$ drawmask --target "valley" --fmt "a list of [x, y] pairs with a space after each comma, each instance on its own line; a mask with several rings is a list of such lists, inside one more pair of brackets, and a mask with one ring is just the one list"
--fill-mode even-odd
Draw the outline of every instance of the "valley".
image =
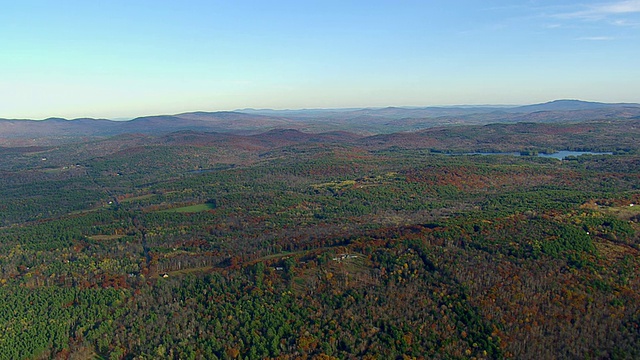
[[[140, 131], [96, 129], [45, 135], [34, 140], [15, 132], [0, 132], [0, 358], [231, 359], [422, 358], [426, 359], [637, 358], [640, 352], [640, 120], [625, 106], [633, 116], [579, 119], [577, 113], [562, 121], [494, 122], [496, 109], [487, 109], [488, 123], [437, 124], [413, 130], [404, 116], [402, 131], [379, 131], [375, 123], [342, 121], [332, 113], [334, 123], [284, 119], [292, 115], [280, 113], [241, 115], [246, 119], [261, 115], [262, 124], [238, 122], [234, 113], [224, 129], [200, 119]], [[606, 153], [568, 157], [563, 160], [534, 156], [551, 150]], [[515, 152], [525, 156], [477, 156], [476, 152]], [[478, 119], [478, 110], [469, 110], [463, 117]], [[551, 111], [606, 111], [601, 108]], [[516, 113], [528, 119], [542, 114]], [[209, 124], [193, 129], [194, 121]]]

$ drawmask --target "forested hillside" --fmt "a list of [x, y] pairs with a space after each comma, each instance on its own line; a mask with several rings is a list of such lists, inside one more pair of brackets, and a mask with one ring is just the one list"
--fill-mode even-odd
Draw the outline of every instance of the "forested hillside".
[[[125, 135], [0, 148], [0, 359], [151, 359], [362, 358], [475, 359], [640, 358], [640, 128], [637, 120], [565, 124], [526, 123], [444, 128], [369, 137], [342, 132], [311, 134], [287, 129], [255, 135], [186, 131], [155, 135]], [[603, 152], [558, 160], [534, 155], [559, 150]], [[479, 151], [517, 152], [523, 156], [470, 154]]]

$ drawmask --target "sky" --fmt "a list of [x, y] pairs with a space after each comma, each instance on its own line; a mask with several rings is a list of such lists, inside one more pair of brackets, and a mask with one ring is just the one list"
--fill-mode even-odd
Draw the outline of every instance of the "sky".
[[63, 117], [128, 118], [145, 115], [258, 108], [283, 109], [360, 107], [505, 104], [528, 104], [561, 99], [576, 99], [607, 102], [640, 102], [640, 0], [587, 1], [407, 0], [325, 0], [321, 1], [213, 0], [79, 0], [0, 0], [0, 118], [32, 118]]

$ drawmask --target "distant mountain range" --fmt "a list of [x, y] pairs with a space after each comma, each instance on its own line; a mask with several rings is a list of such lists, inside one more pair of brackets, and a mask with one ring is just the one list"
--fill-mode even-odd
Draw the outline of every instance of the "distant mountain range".
[[160, 134], [186, 130], [250, 135], [276, 129], [292, 129], [313, 133], [323, 133], [335, 131], [346, 131], [363, 135], [385, 134], [406, 131], [412, 131], [450, 125], [479, 125], [493, 123], [544, 122], [575, 122], [591, 120], [607, 120], [640, 119], [640, 104], [630, 103], [611, 104], [576, 100], [555, 100], [547, 103], [513, 107], [501, 106], [407, 107], [346, 109], [264, 110], [246, 109], [235, 111], [207, 112], [193, 112], [171, 115], [146, 116], [127, 121], [117, 121], [85, 118], [70, 120], [55, 118], [43, 120], [28, 120], [0, 119], [0, 139], [31, 139], [36, 142], [43, 138], [70, 139], [81, 137], [101, 137], [127, 133], [138, 134]]
[[353, 109], [310, 109], [292, 110], [248, 109], [236, 110], [243, 113], [294, 118], [321, 117], [345, 117], [368, 116], [380, 116], [394, 118], [403, 118], [421, 116], [434, 117], [483, 113], [505, 112], [510, 113], [527, 113], [543, 111], [574, 111], [604, 109], [638, 108], [640, 104], [634, 103], [612, 103], [590, 102], [578, 100], [568, 100], [564, 99], [538, 104], [519, 106], [494, 106], [490, 105], [482, 106], [472, 106], [466, 105], [434, 107], [396, 107]]
[[522, 112], [551, 111], [571, 111], [586, 110], [609, 109], [639, 108], [640, 104], [634, 103], [609, 103], [591, 102], [576, 100], [557, 100], [540, 104], [521, 106], [510, 109], [507, 111]]

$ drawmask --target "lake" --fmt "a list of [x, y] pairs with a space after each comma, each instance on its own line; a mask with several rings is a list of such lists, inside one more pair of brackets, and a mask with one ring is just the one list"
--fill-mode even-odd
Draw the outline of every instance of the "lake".
[[[551, 158], [562, 160], [570, 156], [577, 157], [583, 155], [612, 155], [612, 152], [601, 152], [579, 151], [558, 151], [552, 154], [538, 153], [534, 156], [542, 157]], [[520, 156], [524, 156], [519, 152], [474, 152], [472, 153], [466, 153], [461, 155], [497, 155]]]

